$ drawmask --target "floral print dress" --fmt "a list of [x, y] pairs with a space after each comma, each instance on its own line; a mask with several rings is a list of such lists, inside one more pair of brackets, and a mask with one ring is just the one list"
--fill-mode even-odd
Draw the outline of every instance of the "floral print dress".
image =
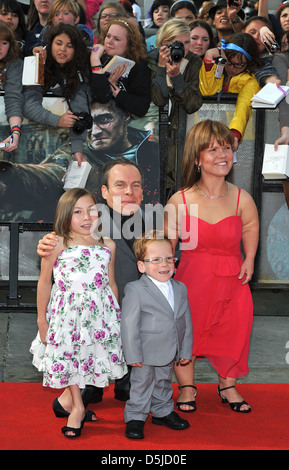
[[121, 314], [119, 306], [109, 284], [108, 269], [111, 253], [108, 248], [98, 245], [88, 246], [78, 245], [66, 248], [59, 255], [53, 269], [54, 283], [47, 311], [47, 317], [49, 324], [49, 329], [47, 335], [47, 347], [41, 342], [39, 333], [32, 343], [30, 351], [33, 355], [33, 363], [39, 371], [43, 371], [43, 386], [55, 388], [62, 388], [71, 385], [78, 385], [81, 389], [90, 384], [101, 388], [108, 386], [110, 380], [120, 378], [128, 372], [123, 355], [120, 337], [120, 324]]

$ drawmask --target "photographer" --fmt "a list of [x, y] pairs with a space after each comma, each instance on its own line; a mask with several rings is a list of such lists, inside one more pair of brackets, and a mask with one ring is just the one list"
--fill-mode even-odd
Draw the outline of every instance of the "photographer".
[[[90, 105], [90, 91], [88, 83], [88, 53], [87, 48], [83, 42], [81, 34], [76, 26], [61, 23], [49, 31], [46, 50], [47, 54], [44, 69], [44, 86], [30, 86], [24, 87], [24, 116], [29, 119], [45, 125], [62, 128], [69, 128], [70, 137], [72, 152], [74, 159], [82, 160], [83, 143], [86, 139], [87, 129], [91, 128]], [[68, 105], [69, 110], [60, 116], [47, 110], [42, 106], [43, 96], [49, 92], [56, 96], [64, 96]]]
[[175, 170], [177, 166], [177, 152], [178, 124], [179, 108], [182, 108], [186, 113], [191, 114], [197, 111], [202, 106], [202, 97], [199, 88], [199, 72], [202, 62], [201, 58], [189, 51], [190, 43], [190, 30], [188, 25], [181, 19], [174, 18], [167, 21], [160, 29], [157, 35], [156, 44], [158, 48], [149, 53], [149, 66], [152, 71], [152, 82], [151, 91], [153, 103], [159, 106], [164, 106], [171, 102], [171, 109], [169, 115], [169, 133], [170, 143], [168, 147], [167, 158], [167, 172], [166, 183], [167, 195], [176, 188], [176, 183]]

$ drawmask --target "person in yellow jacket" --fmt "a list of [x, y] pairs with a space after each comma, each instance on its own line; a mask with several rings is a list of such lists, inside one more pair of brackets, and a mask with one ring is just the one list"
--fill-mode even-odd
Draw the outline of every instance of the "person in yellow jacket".
[[237, 33], [232, 36], [227, 44], [223, 39], [221, 42], [221, 47], [210, 49], [206, 52], [199, 74], [199, 85], [202, 96], [211, 96], [220, 93], [233, 93], [238, 94], [235, 112], [232, 120], [229, 126], [233, 133], [235, 138], [235, 146], [234, 150], [237, 150], [239, 144], [243, 138], [246, 126], [252, 111], [251, 102], [251, 98], [261, 89], [254, 74], [254, 70], [260, 65], [258, 47], [253, 37], [246, 33]]

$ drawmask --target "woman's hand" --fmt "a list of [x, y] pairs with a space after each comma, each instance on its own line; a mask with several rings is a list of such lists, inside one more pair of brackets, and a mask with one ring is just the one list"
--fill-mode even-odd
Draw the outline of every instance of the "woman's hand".
[[230, 21], [235, 32], [241, 32], [244, 23], [243, 22], [238, 15], [238, 13], [241, 9], [242, 5], [242, 0], [234, 0], [234, 2], [230, 5], [228, 1], [227, 8], [227, 13], [229, 20]]
[[179, 75], [180, 73], [180, 66], [181, 62], [176, 63], [174, 62], [170, 63], [169, 61], [166, 65], [167, 75], [170, 77], [175, 77]]
[[244, 262], [241, 267], [239, 275], [239, 279], [243, 281], [242, 282], [241, 284], [244, 285], [248, 283], [252, 278], [254, 270], [254, 260], [248, 259], [246, 258]]
[[159, 49], [159, 53], [158, 66], [161, 67], [166, 67], [166, 66], [169, 62], [171, 59], [170, 53], [170, 49], [165, 45]]
[[113, 96], [116, 97], [120, 90], [120, 89], [117, 85], [117, 81], [123, 76], [127, 68], [128, 67], [124, 64], [117, 66], [116, 69], [111, 72], [109, 76], [108, 80], [111, 85], [112, 91]]
[[15, 132], [4, 140], [1, 142], [5, 143], [9, 143], [9, 146], [6, 148], [0, 149], [2, 150], [9, 153], [17, 149], [19, 144], [20, 135], [19, 134]]
[[276, 76], [272, 75], [273, 76], [270, 76], [265, 79], [265, 83], [267, 84], [268, 83], [272, 83], [277, 85], [275, 86], [280, 86], [282, 85], [282, 81]]
[[90, 60], [91, 67], [100, 65], [101, 64], [101, 60], [100, 62], [102, 56], [105, 52], [105, 48], [104, 45], [99, 44], [95, 44], [97, 45], [94, 45], [91, 51]]
[[78, 166], [81, 167], [81, 163], [83, 162], [87, 162], [87, 160], [85, 156], [84, 156], [82, 152], [75, 152], [73, 155], [73, 160], [78, 162]]
[[72, 128], [76, 120], [78, 120], [78, 117], [74, 115], [72, 111], [68, 110], [59, 118], [57, 126], [60, 127], [67, 128]]
[[159, 51], [159, 55], [158, 66], [161, 67], [166, 67], [167, 75], [170, 77], [174, 77], [179, 75], [180, 73], [180, 66], [181, 62], [177, 63], [173, 62], [171, 59], [171, 51], [166, 45], [162, 46]]
[[275, 36], [273, 32], [266, 26], [263, 26], [260, 30], [259, 32], [262, 43], [266, 42], [270, 44], [274, 44], [275, 40]]
[[239, 141], [237, 137], [234, 137], [234, 143], [232, 148], [233, 152], [236, 152], [238, 149], [239, 145]]
[[274, 146], [274, 148], [275, 152], [278, 148], [278, 145], [288, 145], [289, 143], [289, 127], [284, 126], [284, 127], [281, 128], [281, 136], [275, 141]]
[[[205, 54], [204, 59], [209, 62], [215, 62], [215, 58], [219, 57], [219, 49], [217, 48], [210, 48], [212, 49], [208, 49]], [[221, 49], [221, 56], [226, 59], [226, 57], [225, 53], [223, 49]]]

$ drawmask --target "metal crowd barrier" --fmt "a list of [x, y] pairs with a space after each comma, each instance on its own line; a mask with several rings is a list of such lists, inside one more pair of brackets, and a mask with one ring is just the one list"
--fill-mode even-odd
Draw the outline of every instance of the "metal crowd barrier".
[[[278, 110], [253, 110], [242, 142], [237, 153], [237, 161], [229, 178], [231, 182], [248, 191], [253, 197], [256, 203], [260, 218], [260, 241], [256, 261], [254, 278], [252, 282], [252, 288], [285, 289], [289, 288], [289, 246], [288, 242], [289, 226], [289, 212], [285, 200], [281, 182], [264, 182], [261, 174], [264, 144], [273, 143], [280, 134], [278, 118]], [[36, 284], [39, 275], [40, 261], [36, 251], [38, 240], [46, 233], [51, 230], [52, 224], [32, 224], [15, 221], [0, 223], [0, 287], [8, 287], [7, 300], [0, 302], [0, 308], [4, 308], [22, 305], [19, 293], [19, 286], [28, 283]], [[198, 121], [208, 118], [221, 121], [228, 125], [233, 117], [235, 106], [235, 96], [222, 96], [222, 103], [213, 98], [206, 98], [200, 110], [192, 115], [187, 115], [181, 111], [179, 117], [179, 123], [177, 149], [177, 175], [178, 187], [181, 187], [181, 165], [183, 148], [187, 131]], [[164, 204], [164, 189], [166, 158], [166, 150], [168, 142], [168, 129], [169, 123], [167, 109], [163, 107], [159, 114], [159, 128], [158, 132], [159, 142], [160, 194], [160, 202]]]

